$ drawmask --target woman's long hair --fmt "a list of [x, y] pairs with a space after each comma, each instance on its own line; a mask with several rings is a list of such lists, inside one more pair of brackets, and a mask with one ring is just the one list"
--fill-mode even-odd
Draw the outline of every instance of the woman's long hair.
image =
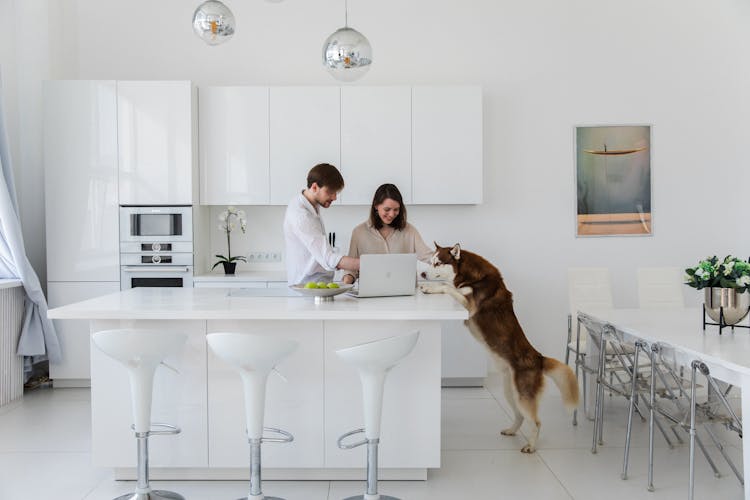
[[401, 230], [405, 228], [407, 223], [407, 217], [406, 208], [403, 202], [402, 196], [398, 188], [393, 184], [383, 184], [376, 189], [371, 207], [370, 216], [370, 220], [371, 224], [374, 228], [379, 229], [383, 227], [383, 223], [377, 212], [377, 206], [383, 203], [387, 199], [391, 199], [395, 201], [399, 204], [399, 215], [395, 217], [390, 225], [397, 230]]

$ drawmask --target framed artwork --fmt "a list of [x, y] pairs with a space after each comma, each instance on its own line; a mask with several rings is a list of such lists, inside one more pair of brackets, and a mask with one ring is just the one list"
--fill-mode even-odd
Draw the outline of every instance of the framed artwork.
[[625, 125], [621, 126], [576, 126], [576, 170], [577, 204], [576, 236], [652, 235], [651, 166], [651, 127], [647, 125]]

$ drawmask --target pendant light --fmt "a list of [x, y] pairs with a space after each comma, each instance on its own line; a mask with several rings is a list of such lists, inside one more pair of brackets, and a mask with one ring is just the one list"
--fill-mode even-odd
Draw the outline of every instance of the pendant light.
[[216, 0], [208, 0], [198, 6], [194, 13], [193, 20], [193, 28], [196, 34], [209, 45], [217, 45], [227, 41], [234, 35], [235, 29], [235, 21], [234, 16], [228, 7], [221, 2]]
[[369, 69], [372, 62], [372, 49], [370, 43], [364, 35], [348, 26], [348, 4], [345, 0], [345, 26], [337, 30], [326, 39], [323, 48], [323, 65], [335, 79], [342, 81], [353, 81], [363, 76]]

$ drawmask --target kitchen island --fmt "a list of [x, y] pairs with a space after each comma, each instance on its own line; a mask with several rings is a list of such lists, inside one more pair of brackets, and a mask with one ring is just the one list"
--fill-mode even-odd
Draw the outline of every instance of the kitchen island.
[[[189, 336], [183, 351], [164, 362], [177, 370], [157, 369], [151, 421], [180, 425], [183, 433], [150, 440], [151, 477], [155, 479], [246, 479], [249, 449], [244, 436], [244, 410], [240, 377], [208, 350], [204, 335], [212, 332], [231, 331], [283, 336], [297, 340], [300, 348], [277, 367], [283, 378], [271, 373], [268, 384], [265, 425], [285, 429], [296, 437], [290, 444], [265, 444], [263, 450], [264, 477], [268, 479], [364, 479], [365, 453], [361, 450], [340, 450], [336, 445], [337, 436], [363, 425], [361, 391], [356, 371], [335, 356], [336, 349], [417, 330], [421, 336], [413, 352], [389, 374], [385, 389], [380, 456], [381, 479], [426, 479], [426, 469], [440, 467], [441, 371], [441, 321], [467, 319], [467, 311], [447, 295], [436, 295], [359, 299], [341, 295], [322, 305], [288, 290], [201, 288], [137, 288], [50, 310], [49, 318], [90, 320], [91, 333], [112, 328], [143, 328], [158, 331], [181, 331]], [[94, 465], [114, 468], [118, 479], [134, 478], [135, 444], [131, 429], [130, 392], [126, 370], [95, 348], [91, 349], [92, 453]]]

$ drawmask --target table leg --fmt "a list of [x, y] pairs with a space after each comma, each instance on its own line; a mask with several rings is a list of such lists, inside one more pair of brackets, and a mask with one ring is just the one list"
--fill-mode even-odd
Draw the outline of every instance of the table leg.
[[750, 439], [744, 439], [744, 429], [750, 427], [750, 375], [743, 375], [741, 379], [741, 399], [743, 435], [742, 443], [743, 455], [744, 499], [750, 499]]

